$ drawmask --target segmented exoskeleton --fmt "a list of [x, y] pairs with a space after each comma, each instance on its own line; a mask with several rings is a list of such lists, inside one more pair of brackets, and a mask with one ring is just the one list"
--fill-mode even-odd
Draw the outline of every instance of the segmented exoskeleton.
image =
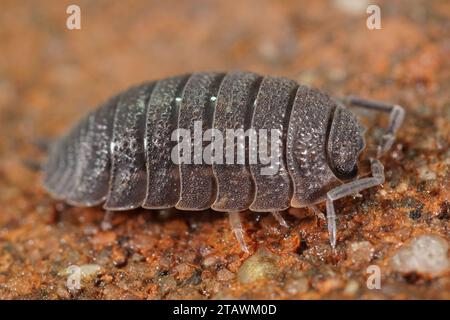
[[[176, 208], [182, 210], [204, 210], [210, 208], [230, 214], [230, 222], [243, 250], [247, 250], [238, 213], [248, 209], [259, 212], [272, 212], [280, 223], [287, 225], [279, 212], [292, 207], [311, 207], [319, 214], [315, 204], [326, 201], [328, 225], [332, 247], [336, 244], [336, 227], [333, 201], [383, 183], [384, 179], [383, 167], [378, 158], [391, 147], [397, 130], [403, 121], [404, 110], [399, 106], [352, 98], [341, 101], [333, 99], [321, 92], [285, 78], [263, 76], [248, 72], [233, 71], [228, 73], [197, 73], [173, 77], [136, 86], [114, 97], [86, 116], [64, 136], [52, 145], [45, 168], [44, 186], [54, 197], [76, 206], [94, 206], [103, 203], [106, 210], [125, 210], [141, 207], [151, 209]], [[261, 175], [262, 163], [224, 163], [176, 164], [170, 156], [179, 141], [174, 141], [172, 134], [178, 128], [193, 130], [199, 120], [203, 133], [212, 128], [219, 130], [233, 129], [278, 130], [281, 142], [276, 174]], [[357, 178], [358, 158], [365, 146], [362, 127], [352, 112], [345, 107], [344, 103], [390, 113], [390, 122], [376, 154], [371, 160], [372, 177]], [[236, 139], [232, 148], [244, 147]], [[246, 143], [247, 154], [253, 152]]]

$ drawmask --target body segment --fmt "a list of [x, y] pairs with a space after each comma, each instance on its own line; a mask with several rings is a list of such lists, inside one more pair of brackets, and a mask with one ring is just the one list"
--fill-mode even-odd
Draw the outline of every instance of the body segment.
[[136, 208], [142, 206], [146, 195], [147, 179], [147, 169], [144, 146], [144, 141], [147, 107], [149, 98], [154, 87], [154, 83], [140, 85], [133, 88], [123, 94], [118, 101], [114, 119], [112, 140], [110, 145], [111, 153], [111, 160], [110, 187], [104, 208], [112, 210], [126, 210]]
[[[202, 134], [207, 130], [212, 128], [214, 110], [219, 89], [224, 74], [218, 73], [198, 73], [191, 76], [184, 89], [179, 112], [178, 124], [178, 128], [187, 130], [194, 134]], [[203, 148], [206, 144], [201, 140], [193, 140], [191, 146], [191, 159], [194, 164], [180, 164], [181, 193], [176, 208], [184, 210], [204, 210], [210, 208], [216, 196], [216, 184], [211, 165], [205, 164], [203, 160]]]
[[178, 114], [180, 106], [182, 92], [190, 75], [181, 75], [183, 76], [173, 77], [157, 82], [150, 98], [147, 110], [146, 123], [145, 141], [144, 145], [147, 168], [147, 180], [146, 197], [142, 206], [151, 209], [171, 208], [177, 204], [180, 198], [180, 177], [179, 166], [172, 161], [170, 157], [172, 148], [177, 144], [171, 138], [172, 132], [178, 128]]
[[[226, 135], [222, 138], [225, 139], [226, 147], [232, 149], [232, 152], [224, 152], [225, 160], [223, 164], [212, 163], [213, 172], [216, 179], [217, 189], [217, 195], [215, 201], [211, 208], [218, 211], [230, 212], [247, 210], [250, 206], [254, 199], [255, 193], [254, 182], [248, 164], [248, 156], [244, 157], [238, 161], [238, 155], [242, 154], [247, 155], [248, 153], [248, 137], [245, 137], [245, 133], [251, 126], [254, 108], [254, 103], [263, 77], [253, 73], [235, 71], [237, 72], [230, 72], [224, 79], [221, 85], [216, 104], [213, 127]], [[232, 130], [235, 135], [226, 134], [228, 130]], [[227, 155], [232, 155], [232, 159], [226, 159]]]
[[[254, 201], [249, 208], [254, 211], [265, 211], [284, 210], [288, 208], [292, 191], [291, 181], [286, 168], [285, 153], [285, 142], [288, 124], [292, 105], [292, 101], [298, 86], [295, 82], [283, 78], [265, 77], [263, 80], [255, 102], [255, 107], [252, 120], [252, 128], [254, 128], [258, 138], [258, 153], [254, 149], [250, 151], [253, 154], [258, 154], [260, 161], [256, 164], [250, 166], [251, 172], [255, 182], [255, 188], [256, 192]], [[267, 147], [266, 151], [272, 156], [272, 152], [276, 152], [276, 160], [274, 164], [273, 160], [266, 164], [261, 159], [265, 153], [263, 148]], [[267, 130], [267, 139], [270, 143], [261, 143], [261, 129]], [[273, 138], [273, 134], [277, 134], [282, 143], [274, 145], [275, 140]]]

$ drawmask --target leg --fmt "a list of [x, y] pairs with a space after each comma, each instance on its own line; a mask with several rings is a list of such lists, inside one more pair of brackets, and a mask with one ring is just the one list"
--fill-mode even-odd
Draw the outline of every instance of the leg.
[[321, 212], [317, 206], [313, 205], [309, 206], [309, 207], [319, 219], [324, 220], [326, 220], [326, 218], [323, 212]]
[[343, 100], [344, 103], [355, 106], [372, 110], [389, 113], [390, 117], [388, 126], [377, 149], [377, 158], [380, 158], [384, 153], [390, 149], [392, 145], [395, 140], [395, 136], [397, 131], [400, 127], [404, 119], [405, 113], [404, 109], [400, 105], [387, 104], [380, 102], [362, 99], [357, 97], [349, 96]]
[[108, 231], [112, 229], [112, 225], [113, 211], [107, 210], [106, 210], [104, 214], [103, 220], [101, 222], [100, 227], [102, 231]]
[[273, 211], [272, 214], [275, 219], [278, 223], [284, 227], [289, 228], [289, 226], [282, 216], [279, 211]]
[[385, 179], [384, 174], [384, 170], [383, 166], [379, 160], [375, 159], [371, 159], [371, 165], [372, 177], [364, 178], [355, 180], [345, 184], [339, 186], [331, 190], [327, 194], [326, 207], [327, 211], [328, 229], [330, 240], [331, 245], [334, 249], [336, 245], [336, 218], [334, 206], [333, 201], [344, 197], [350, 195], [357, 193], [361, 191], [384, 183]]
[[336, 216], [333, 201], [353, 194], [357, 194], [361, 191], [381, 184], [385, 181], [383, 164], [378, 160], [384, 153], [390, 149], [395, 140], [395, 136], [403, 121], [405, 116], [405, 111], [401, 106], [363, 99], [350, 96], [343, 100], [344, 104], [351, 105], [376, 111], [389, 113], [390, 117], [388, 126], [377, 149], [376, 159], [370, 159], [371, 167], [372, 177], [358, 179], [348, 183], [339, 186], [331, 190], [327, 193], [326, 208], [327, 211], [328, 229], [331, 245], [335, 249], [336, 241]]
[[241, 223], [240, 214], [239, 212], [230, 212], [229, 215], [229, 220], [231, 228], [236, 238], [240, 245], [242, 250], [246, 253], [249, 253], [249, 250], [245, 242], [244, 235], [244, 231]]

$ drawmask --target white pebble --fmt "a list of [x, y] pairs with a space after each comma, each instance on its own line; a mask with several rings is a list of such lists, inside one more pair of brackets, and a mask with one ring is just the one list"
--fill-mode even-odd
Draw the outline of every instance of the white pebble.
[[422, 180], [435, 180], [437, 177], [435, 172], [431, 170], [430, 170], [428, 166], [422, 166], [417, 169], [419, 174], [419, 178]]
[[440, 236], [428, 234], [416, 237], [411, 243], [400, 248], [398, 252], [391, 258], [391, 264], [395, 271], [404, 273], [415, 272], [435, 276], [450, 269], [450, 262], [448, 256], [449, 243]]

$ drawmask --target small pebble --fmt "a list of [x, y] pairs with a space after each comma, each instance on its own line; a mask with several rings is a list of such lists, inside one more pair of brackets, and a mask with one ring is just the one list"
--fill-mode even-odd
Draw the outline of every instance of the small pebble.
[[347, 257], [351, 262], [352, 266], [358, 267], [367, 263], [370, 262], [373, 257], [374, 249], [370, 242], [366, 241], [360, 241], [358, 242], [351, 242], [347, 247]]
[[84, 278], [88, 279], [92, 277], [97, 275], [101, 270], [103, 268], [99, 265], [95, 264], [85, 264], [80, 266], [82, 279], [83, 278]]
[[343, 12], [353, 15], [360, 15], [364, 13], [369, 4], [369, 1], [365, 0], [334, 0], [334, 6]]
[[114, 266], [118, 268], [120, 268], [126, 265], [128, 257], [128, 253], [127, 253], [126, 249], [116, 246], [112, 249], [111, 257], [113, 261]]
[[229, 269], [223, 268], [217, 272], [217, 280], [220, 281], [229, 281], [235, 278], [235, 274], [228, 270]]
[[14, 258], [10, 253], [5, 250], [1, 256], [0, 254], [0, 273], [3, 273], [7, 271], [14, 262]]
[[116, 240], [116, 233], [112, 232], [100, 232], [96, 234], [91, 238], [91, 243], [98, 246], [104, 246], [109, 245], [115, 242]]
[[284, 288], [286, 292], [293, 295], [307, 292], [309, 288], [309, 282], [306, 276], [301, 272], [297, 272], [292, 275], [291, 275], [286, 279]]
[[167, 275], [169, 276], [164, 276], [159, 279], [159, 290], [160, 290], [162, 295], [166, 294], [170, 291], [175, 289], [177, 286], [177, 282], [175, 278], [171, 276]]
[[344, 290], [344, 293], [348, 295], [355, 295], [359, 289], [359, 285], [357, 281], [353, 280], [350, 280], [347, 284]]
[[334, 277], [333, 278], [329, 278], [319, 282], [318, 283], [316, 286], [317, 290], [323, 294], [326, 294], [341, 287], [343, 283], [341, 279]]
[[193, 271], [194, 271], [194, 267], [191, 265], [187, 263], [181, 263], [179, 264], [173, 268], [173, 271], [177, 274], [177, 278], [180, 279], [186, 279], [191, 276]]
[[449, 243], [441, 237], [436, 235], [429, 234], [417, 237], [408, 244], [401, 247], [391, 260], [391, 264], [394, 270], [403, 273], [415, 272], [432, 276], [437, 275], [450, 269], [450, 262], [448, 256]]
[[414, 220], [418, 220], [421, 216], [421, 211], [420, 209], [416, 209], [409, 212], [409, 217]]
[[279, 268], [277, 265], [278, 258], [265, 248], [259, 248], [252, 256], [245, 260], [245, 261], [240, 267], [238, 271], [237, 277], [239, 282], [244, 283], [248, 283], [260, 280], [273, 278], [278, 272]]
[[419, 178], [422, 180], [435, 180], [437, 177], [435, 172], [430, 169], [429, 168], [429, 167], [425, 165], [426, 166], [422, 166], [417, 169], [419, 174]]
[[131, 261], [136, 263], [137, 262], [141, 262], [145, 260], [145, 257], [139, 253], [133, 253], [131, 257]]
[[397, 193], [401, 193], [401, 194], [406, 192], [408, 189], [408, 184], [404, 182], [401, 182], [395, 189], [395, 190]]
[[205, 257], [202, 264], [204, 265], [202, 266], [208, 267], [213, 266], [216, 262], [218, 260], [216, 256], [215, 255], [211, 255], [206, 257]]

